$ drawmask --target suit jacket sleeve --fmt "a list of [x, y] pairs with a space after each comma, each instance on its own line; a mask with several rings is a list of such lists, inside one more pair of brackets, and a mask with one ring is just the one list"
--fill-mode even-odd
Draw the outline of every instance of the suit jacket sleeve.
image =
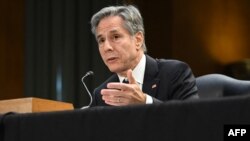
[[171, 71], [169, 75], [168, 73], [168, 77], [170, 77], [170, 81], [169, 84], [171, 88], [169, 90], [169, 98], [167, 99], [176, 99], [180, 100], [189, 99], [194, 99], [198, 98], [198, 90], [196, 84], [196, 80], [194, 76], [190, 67], [185, 63], [184, 62], [176, 61], [176, 63], [173, 63], [173, 66]]
[[[172, 60], [158, 59], [160, 60], [156, 60], [158, 69], [155, 69], [157, 73], [155, 79], [159, 79], [158, 86], [158, 88], [154, 95], [149, 93], [153, 98], [153, 103], [160, 103], [171, 100], [180, 100], [193, 99], [197, 99], [198, 97], [198, 90], [196, 84], [196, 80], [194, 76], [190, 67], [186, 63], [176, 60]], [[152, 70], [149, 71], [153, 72]]]

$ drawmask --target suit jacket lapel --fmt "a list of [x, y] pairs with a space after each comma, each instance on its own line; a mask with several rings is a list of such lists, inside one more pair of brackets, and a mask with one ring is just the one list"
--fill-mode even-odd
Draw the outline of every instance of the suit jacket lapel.
[[114, 74], [108, 79], [106, 84], [110, 82], [119, 82], [119, 78], [118, 78], [117, 74]]
[[156, 94], [160, 80], [160, 79], [156, 77], [158, 73], [158, 66], [156, 60], [147, 55], [146, 56], [146, 65], [144, 77], [143, 88], [143, 92], [148, 94], [153, 97], [157, 96], [156, 95]]
[[117, 74], [114, 74], [103, 83], [101, 85], [98, 89], [96, 93], [97, 93], [96, 96], [96, 101], [93, 101], [94, 104], [92, 105], [97, 105], [95, 104], [99, 105], [104, 106], [109, 106], [109, 105], [105, 103], [102, 99], [102, 95], [100, 93], [101, 89], [107, 88], [107, 84], [110, 82], [119, 82], [119, 78], [118, 78]]

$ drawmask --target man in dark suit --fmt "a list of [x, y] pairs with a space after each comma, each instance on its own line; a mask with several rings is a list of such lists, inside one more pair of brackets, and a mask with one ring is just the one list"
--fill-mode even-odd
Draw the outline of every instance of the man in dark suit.
[[109, 69], [114, 74], [102, 84], [94, 90], [92, 106], [104, 106], [108, 105], [117, 106], [140, 104], [144, 104], [161, 103], [166, 101], [175, 99], [176, 100], [193, 99], [198, 97], [195, 79], [190, 68], [186, 63], [176, 60], [154, 59], [144, 53], [146, 53], [145, 37], [143, 22], [140, 12], [136, 7], [129, 5], [131, 6], [112, 6], [104, 8], [95, 14], [91, 19], [92, 31], [95, 36], [98, 43], [99, 51], [104, 62]]

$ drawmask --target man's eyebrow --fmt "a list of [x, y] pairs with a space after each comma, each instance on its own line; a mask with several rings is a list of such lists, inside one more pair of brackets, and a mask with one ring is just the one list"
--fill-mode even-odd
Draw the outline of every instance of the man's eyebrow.
[[[118, 33], [118, 30], [116, 29], [112, 29], [114, 30], [108, 31], [113, 34], [115, 33]], [[97, 38], [98, 39], [102, 37], [102, 35], [101, 34], [97, 35], [96, 39]]]
[[96, 38], [97, 39], [101, 38], [102, 35], [97, 35]]
[[109, 31], [112, 33], [117, 33], [119, 31], [116, 29]]

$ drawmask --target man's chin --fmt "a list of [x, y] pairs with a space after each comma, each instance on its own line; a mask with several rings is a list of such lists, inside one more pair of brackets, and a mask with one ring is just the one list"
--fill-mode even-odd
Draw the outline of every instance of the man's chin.
[[110, 68], [109, 66], [109, 70], [114, 73], [121, 74], [126, 74], [126, 70], [119, 68]]

